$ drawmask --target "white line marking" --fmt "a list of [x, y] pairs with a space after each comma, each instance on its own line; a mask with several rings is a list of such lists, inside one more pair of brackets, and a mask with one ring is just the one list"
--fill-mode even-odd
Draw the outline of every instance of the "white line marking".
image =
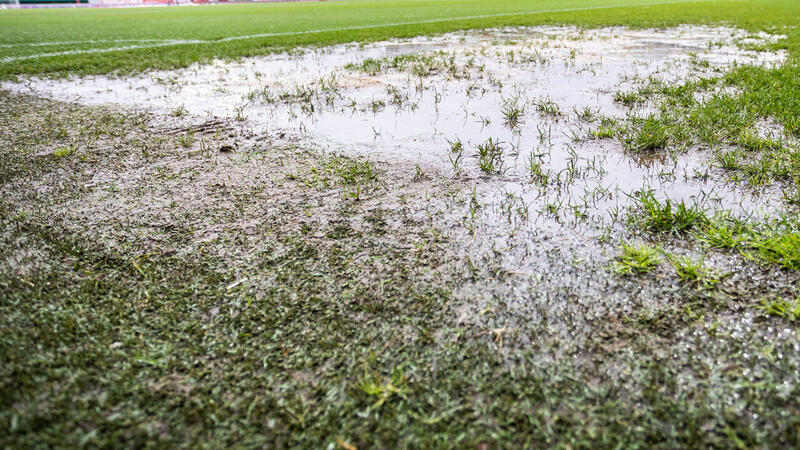
[[235, 36], [213, 40], [177, 40], [144, 45], [134, 45], [108, 48], [64, 51], [3, 58], [0, 62], [6, 63], [16, 61], [66, 55], [89, 54], [95, 54], [140, 49], [193, 44], [210, 44], [268, 37], [275, 37], [345, 31], [361, 30], [392, 27], [480, 19], [553, 13], [585, 11], [631, 7], [640, 7], [687, 3], [697, 3], [697, 0], [674, 0], [666, 1], [632, 4], [583, 7], [494, 14], [466, 16], [449, 18], [431, 19], [418, 21], [398, 22], [383, 24], [351, 26], [346, 27], [284, 32], [254, 34], [250, 35]]
[[99, 39], [97, 40], [67, 41], [49, 42], [24, 43], [14, 44], [0, 44], [0, 48], [36, 47], [43, 46], [52, 46], [65, 45], [84, 44], [107, 43], [141, 42], [158, 42], [177, 41], [173, 39]]
[[36, 59], [55, 56], [86, 54], [108, 53], [113, 52], [140, 49], [154, 48], [168, 46], [172, 46], [188, 44], [204, 44], [216, 42], [217, 41], [193, 40], [175, 40], [171, 41], [144, 45], [135, 45], [97, 49], [73, 50], [37, 54], [14, 57], [1, 58], [0, 61], [4, 63], [23, 60]]

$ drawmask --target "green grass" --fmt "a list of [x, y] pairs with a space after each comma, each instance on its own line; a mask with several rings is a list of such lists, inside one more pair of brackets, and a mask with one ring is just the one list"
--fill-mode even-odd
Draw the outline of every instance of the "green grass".
[[[798, 321], [798, 301], [791, 283], [800, 267], [800, 238], [794, 209], [775, 227], [708, 215], [701, 206], [659, 199], [650, 191], [636, 197], [628, 222], [661, 237], [731, 255], [739, 251], [764, 265], [742, 260], [745, 275], [714, 292], [727, 299], [712, 306], [695, 298], [722, 278], [701, 260], [668, 256], [679, 282], [652, 303], [668, 305], [649, 314], [636, 304], [562, 331], [590, 326], [590, 334], [565, 353], [549, 362], [551, 312], [541, 309], [543, 328], [525, 310], [517, 316], [489, 318], [502, 301], [488, 306], [474, 324], [457, 322], [460, 270], [445, 273], [449, 255], [435, 230], [426, 227], [404, 201], [389, 201], [383, 209], [386, 165], [337, 156], [305, 156], [301, 149], [250, 149], [247, 158], [265, 155], [295, 167], [257, 189], [285, 183], [277, 198], [194, 181], [198, 187], [218, 189], [227, 204], [210, 217], [223, 229], [219, 254], [213, 245], [182, 255], [196, 234], [191, 224], [207, 210], [175, 209], [175, 220], [116, 226], [112, 239], [50, 213], [64, 201], [87, 194], [94, 171], [115, 172], [121, 160], [156, 166], [199, 145], [200, 137], [136, 134], [147, 128], [144, 118], [36, 102], [23, 113], [13, 110], [0, 134], [0, 181], [24, 186], [0, 201], [0, 262], [42, 252], [43, 267], [26, 275], [0, 274], [0, 447], [302, 447], [521, 448], [669, 448], [796, 447], [800, 437], [797, 347], [766, 330], [780, 320]], [[598, 1], [366, 1], [117, 10], [0, 11], [0, 35], [10, 44], [86, 39], [211, 39], [237, 35], [608, 4]], [[759, 185], [769, 182], [799, 184], [798, 150], [751, 132], [758, 119], [773, 119], [791, 133], [800, 131], [800, 32], [781, 28], [791, 62], [777, 70], [743, 67], [717, 79], [672, 86], [636, 96], [656, 95], [657, 113], [643, 120], [599, 124], [597, 138], [618, 137], [649, 151], [689, 142], [734, 147], [737, 156], [717, 157], [722, 167]], [[644, 26], [720, 22], [755, 30], [798, 24], [800, 1], [720, 0], [668, 5], [475, 19], [198, 44], [2, 63], [0, 75], [126, 72], [179, 67], [212, 58], [257, 55], [297, 46], [372, 40], [477, 27], [555, 23]], [[782, 298], [763, 302], [765, 337], [739, 338], [730, 328], [713, 336], [716, 311], [735, 316], [761, 298]], [[646, 273], [659, 263], [654, 247], [624, 244], [617, 262], [621, 272]], [[503, 173], [502, 145], [490, 139], [479, 146], [477, 160], [486, 174]], [[634, 286], [618, 294], [637, 298], [665, 280], [650, 276], [617, 280]], [[530, 290], [532, 303], [578, 298], [567, 284], [535, 297], [545, 283]], [[693, 92], [721, 85], [740, 93], [695, 100]], [[530, 177], [547, 186], [549, 174], [531, 153]], [[0, 57], [32, 55], [42, 48], [18, 46], [0, 49]], [[450, 143], [451, 162], [456, 171], [466, 148], [458, 139]], [[158, 183], [146, 183], [133, 200], [146, 205]], [[560, 115], [545, 99], [532, 106], [541, 114]], [[620, 323], [620, 316], [645, 317], [633, 328]], [[384, 70], [382, 59], [352, 69]], [[306, 222], [332, 201], [335, 212]], [[422, 73], [435, 64], [409, 65], [403, 69]], [[403, 231], [394, 241], [381, 238], [395, 227]], [[4, 110], [11, 110], [12, 96], [1, 92]], [[696, 308], [709, 319], [694, 326]], [[241, 232], [256, 217], [259, 229]], [[665, 338], [679, 333], [697, 340]]]
[[[487, 2], [480, 0], [422, 0], [390, 1], [358, 0], [360, 1], [160, 8], [47, 10], [0, 10], [0, 43], [14, 45], [0, 49], [0, 58], [18, 58], [36, 54], [75, 50], [101, 49], [137, 43], [92, 43], [38, 46], [27, 46], [31, 43], [119, 39], [194, 40], [200, 42], [152, 48], [7, 61], [0, 68], [0, 79], [21, 74], [94, 74], [176, 68], [219, 57], [226, 58], [260, 55], [301, 46], [313, 46], [440, 33], [465, 29], [517, 25], [569, 23], [585, 26], [614, 25], [643, 26], [665, 26], [686, 23], [712, 23], [723, 22], [753, 30], [793, 25], [800, 14], [800, 4], [792, 0], [734, 0], [694, 1], [662, 5], [634, 6], [652, 2], [645, 0], [515, 0], [503, 2]], [[279, 35], [229, 41], [219, 39], [272, 32]], [[558, 12], [546, 12], [555, 10], [606, 7], [610, 5], [614, 8]], [[458, 19], [462, 17], [502, 15], [493, 17]], [[398, 26], [391, 24], [423, 22]], [[348, 28], [340, 31], [317, 31]]]
[[653, 114], [643, 119], [636, 119], [629, 133], [623, 140], [626, 149], [633, 152], [643, 152], [664, 149], [669, 143], [670, 136], [668, 127], [669, 126]]
[[732, 249], [741, 245], [745, 231], [745, 225], [739, 221], [729, 217], [716, 217], [701, 226], [699, 231], [695, 233], [695, 238], [704, 245], [710, 248], [727, 249]]
[[491, 138], [476, 146], [476, 154], [473, 156], [478, 159], [478, 167], [486, 175], [500, 174], [504, 171], [503, 166], [503, 151], [504, 153], [503, 143]]
[[782, 298], [764, 299], [759, 307], [767, 315], [772, 316], [783, 317], [795, 322], [800, 321], [800, 297], [791, 300], [783, 299]]
[[645, 190], [632, 197], [634, 202], [633, 211], [628, 214], [628, 221], [638, 225], [647, 230], [653, 232], [684, 233], [709, 222], [704, 209], [699, 204], [693, 204], [688, 207], [684, 201], [679, 202], [669, 199], [659, 200], [651, 190]]
[[800, 232], [793, 231], [789, 231], [766, 237], [756, 243], [755, 246], [761, 259], [767, 262], [777, 264], [786, 269], [795, 270], [800, 270]]
[[455, 56], [444, 52], [437, 52], [429, 55], [423, 54], [415, 54], [401, 55], [376, 59], [374, 58], [367, 58], [359, 63], [349, 63], [344, 67], [349, 70], [364, 72], [371, 75], [376, 75], [389, 70], [405, 71], [419, 77], [427, 77], [442, 72], [448, 73], [451, 77], [456, 78], [463, 77], [463, 75], [459, 75], [455, 63]]
[[659, 249], [645, 244], [634, 245], [623, 242], [621, 253], [612, 264], [612, 268], [615, 273], [622, 275], [629, 275], [646, 273], [656, 268], [659, 263]]
[[720, 280], [720, 276], [713, 270], [706, 266], [703, 258], [698, 259], [694, 259], [688, 256], [667, 255], [667, 259], [673, 267], [680, 280], [684, 282], [702, 286], [706, 288], [712, 288], [718, 284]]
[[53, 155], [57, 158], [61, 158], [69, 156], [75, 153], [76, 149], [75, 145], [72, 145], [68, 146], [60, 147], [55, 150], [54, 149]]
[[[750, 358], [763, 344], [724, 336], [689, 345], [693, 358], [675, 361], [662, 355], [685, 354], [684, 341], [665, 344], [658, 333], [665, 329], [704, 333], [704, 327], [686, 329], [689, 316], [660, 311], [632, 326], [619, 324], [619, 316], [640, 315], [639, 306], [594, 317], [589, 334], [552, 362], [541, 357], [551, 325], [524, 316], [512, 327], [496, 322], [463, 323], [455, 319], [461, 304], [455, 291], [463, 274], [449, 271], [449, 244], [420, 212], [391, 199], [392, 189], [381, 188], [393, 167], [291, 147], [240, 147], [232, 169], [276, 168], [275, 176], [260, 171], [245, 183], [203, 193], [212, 201], [186, 208], [178, 193], [185, 182], [193, 189], [210, 187], [207, 179], [193, 181], [195, 169], [210, 170], [219, 153], [188, 155], [180, 134], [165, 137], [158, 118], [30, 99], [20, 107], [19, 96], [0, 92], [12, 119], [0, 134], [0, 181], [23, 189], [8, 188], [0, 200], [0, 262], [11, 268], [0, 275], [0, 448], [87, 447], [325, 448], [338, 446], [421, 448], [488, 448], [724, 447], [798, 441], [797, 390], [786, 393], [780, 375], [798, 372], [792, 342], [769, 341], [772, 350], [785, 356], [768, 364]], [[121, 160], [142, 171], [177, 159], [190, 173], [163, 193], [150, 177], [109, 196], [147, 204], [158, 197], [182, 201], [161, 232], [152, 227], [159, 219], [138, 220], [138, 211], [92, 228], [83, 224], [83, 214], [62, 211], [65, 201], [102, 207], [87, 186], [97, 172], [117, 172]], [[195, 225], [229, 229], [216, 242], [195, 246]], [[69, 145], [74, 136], [82, 136], [75, 154], [90, 158], [55, 157], [48, 151]], [[354, 184], [364, 186], [366, 208], [340, 195]], [[682, 308], [694, 284], [663, 300], [673, 308]], [[709, 366], [748, 369], [708, 378]], [[743, 397], [749, 406], [733, 413], [727, 405]], [[533, 302], [562, 294], [559, 286]], [[282, 179], [287, 166], [298, 171], [292, 179]], [[642, 296], [641, 284], [622, 295]], [[465, 151], [459, 141], [452, 142], [454, 153]], [[37, 190], [43, 185], [55, 187], [43, 196]], [[422, 188], [435, 192], [438, 180]], [[492, 321], [488, 308], [478, 316]], [[721, 340], [728, 348], [708, 348]], [[211, 133], [207, 147], [218, 147]]]

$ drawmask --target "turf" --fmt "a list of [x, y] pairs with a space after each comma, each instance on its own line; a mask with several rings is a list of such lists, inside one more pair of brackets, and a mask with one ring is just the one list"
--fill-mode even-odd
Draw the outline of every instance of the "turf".
[[[263, 54], [296, 47], [359, 41], [368, 41], [485, 27], [563, 23], [592, 26], [602, 25], [663, 26], [684, 23], [710, 23], [725, 22], [749, 29], [760, 29], [793, 25], [800, 14], [800, 3], [790, 0], [727, 0], [662, 2], [642, 0], [561, 0], [488, 2], [477, 0], [365, 1], [209, 6], [169, 8], [37, 10], [0, 10], [0, 58], [5, 58], [0, 69], [0, 78], [22, 74], [97, 74], [175, 68], [215, 58], [232, 58]], [[114, 40], [191, 40], [191, 43], [93, 53], [30, 58], [32, 55], [159, 44], [153, 41], [143, 42]], [[227, 38], [265, 33], [278, 34], [238, 40], [222, 40]]]
[[[444, 188], [405, 167], [259, 144], [230, 160], [206, 149], [221, 137], [166, 133], [157, 117], [72, 105], [0, 92], [4, 123], [0, 133], [0, 308], [0, 447], [288, 447], [636, 448], [797, 447], [800, 440], [800, 360], [795, 342], [780, 335], [798, 333], [798, 210], [787, 208], [785, 220], [754, 227], [683, 204], [642, 196], [627, 226], [655, 243], [609, 255], [623, 265], [582, 268], [619, 284], [614, 294], [643, 300], [595, 318], [578, 340], [503, 297], [460, 320], [463, 277], [489, 291], [494, 279], [513, 276], [465, 261], [449, 259], [435, 222], [392, 196], [404, 191], [443, 194]], [[641, 26], [725, 22], [755, 31], [777, 28], [788, 37], [777, 45], [789, 51], [789, 62], [779, 69], [741, 68], [701, 85], [660, 86], [629, 97], [658, 105], [651, 120], [609, 125], [602, 136], [630, 140], [629, 152], [663, 152], [665, 146], [706, 144], [760, 155], [727, 162], [725, 174], [787, 184], [800, 178], [797, 150], [754, 138], [747, 132], [761, 119], [770, 117], [797, 135], [800, 113], [800, 35], [796, 30], [800, 9], [795, 1], [702, 1], [696, 3], [498, 17], [24, 60], [3, 63], [0, 76], [88, 74], [175, 67], [210, 58], [261, 54], [298, 45], [315, 45], [511, 24], [562, 23]], [[122, 10], [1, 11], [4, 58], [67, 49], [73, 46], [25, 47], [24, 43], [95, 39], [207, 39], [246, 34], [593, 5], [601, 2], [343, 2]], [[530, 296], [535, 303], [579, 308], [595, 301], [543, 282]], [[702, 103], [692, 93], [719, 86], [739, 88]], [[199, 246], [196, 232], [219, 224], [220, 237]], [[726, 258], [737, 263], [736, 274], [717, 274], [711, 265]], [[138, 182], [112, 179], [92, 188], [96, 173], [119, 173]], [[140, 215], [136, 205], [172, 205]], [[554, 311], [551, 316], [572, 318], [571, 311]], [[694, 242], [703, 253], [684, 255]], [[254, 174], [237, 183], [236, 173]], [[196, 190], [209, 198], [185, 197]], [[202, 178], [216, 169], [218, 179]]]
[[[455, 321], [462, 307], [451, 272], [455, 262], [458, 278], [470, 276], [450, 254], [435, 221], [417, 216], [409, 206], [392, 208], [397, 196], [442, 192], [438, 182], [413, 175], [409, 168], [329, 156], [293, 147], [258, 146], [241, 151], [245, 158], [219, 158], [214, 135], [189, 142], [185, 135], [165, 135], [157, 117], [76, 106], [0, 92], [0, 100], [14, 118], [0, 133], [0, 264], [0, 429], [0, 448], [77, 447], [301, 448], [438, 447], [679, 448], [797, 446], [800, 421], [796, 375], [800, 361], [792, 340], [776, 339], [774, 331], [796, 327], [796, 273], [750, 264], [719, 292], [712, 273], [684, 258], [672, 272], [654, 260], [620, 278], [622, 294], [633, 297], [657, 287], [664, 308], [612, 311], [596, 319], [586, 340], [560, 337], [558, 322], [531, 320], [528, 311], [509, 323], [502, 301]], [[776, 264], [796, 253], [796, 235], [776, 230], [763, 249]], [[725, 316], [756, 306], [763, 321], [744, 333], [726, 324]], [[530, 300], [575, 303], [584, 300], [542, 285]], [[199, 242], [196, 235], [210, 226], [225, 231], [210, 242]], [[98, 188], [90, 187], [97, 174], [122, 172]], [[494, 282], [473, 266], [482, 290]], [[173, 204], [168, 208], [147, 208], [145, 214], [132, 205]], [[552, 347], [566, 345], [564, 356], [550, 356]], [[688, 279], [672, 288], [668, 279], [678, 276]], [[585, 269], [614, 278], [600, 266]], [[348, 194], [361, 185], [359, 202]], [[193, 192], [205, 192], [197, 204]]]

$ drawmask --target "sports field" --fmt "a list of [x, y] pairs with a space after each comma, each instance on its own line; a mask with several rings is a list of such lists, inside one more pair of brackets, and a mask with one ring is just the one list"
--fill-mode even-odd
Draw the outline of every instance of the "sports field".
[[0, 10], [0, 448], [152, 447], [221, 448], [798, 448], [800, 437], [800, 2], [793, 0], [366, 1], [362, 0], [122, 9]]
[[[7, 58], [0, 69], [0, 76], [47, 73], [58, 74], [91, 74], [173, 68], [211, 59], [260, 55], [299, 46], [369, 41], [474, 28], [555, 23], [567, 23], [586, 26], [619, 25], [642, 27], [666, 26], [684, 23], [728, 23], [748, 29], [774, 28], [793, 24], [800, 11], [800, 6], [792, 0], [692, 0], [685, 1], [621, 0], [554, 0], [487, 2], [482, 0], [406, 1], [381, 1], [355, 0], [311, 3], [291, 3], [189, 7], [76, 10], [9, 10], [0, 15], [0, 58]], [[130, 50], [113, 50], [127, 46]]]

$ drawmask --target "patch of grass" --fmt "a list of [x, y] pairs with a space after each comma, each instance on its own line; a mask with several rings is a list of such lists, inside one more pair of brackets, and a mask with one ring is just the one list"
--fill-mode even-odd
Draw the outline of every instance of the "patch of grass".
[[634, 212], [628, 214], [629, 223], [636, 224], [650, 232], [683, 233], [704, 225], [709, 222], [704, 209], [696, 203], [688, 207], [684, 201], [676, 202], [668, 198], [662, 201], [656, 198], [652, 190], [645, 190], [632, 197], [634, 204]]
[[786, 202], [792, 205], [800, 206], [800, 177], [796, 176], [793, 179], [783, 191], [783, 195]]
[[705, 288], [713, 288], [720, 282], [721, 278], [717, 273], [705, 265], [704, 259], [693, 259], [688, 256], [679, 256], [667, 254], [667, 259], [674, 268], [676, 273], [681, 281], [701, 286]]
[[540, 98], [535, 101], [534, 105], [537, 111], [541, 114], [546, 116], [550, 116], [556, 118], [560, 117], [562, 114], [560, 107], [552, 99], [548, 98]]
[[722, 153], [717, 153], [716, 158], [720, 167], [726, 170], [731, 171], [736, 171], [742, 167], [742, 162], [743, 154], [738, 151], [729, 151]]
[[[0, 447], [178, 447], [329, 448], [334, 446], [424, 448], [517, 448], [760, 447], [797, 441], [799, 396], [783, 383], [799, 370], [794, 340], [763, 340], [706, 331], [682, 296], [695, 296], [694, 283], [684, 283], [662, 301], [670, 306], [631, 328], [619, 316], [639, 317], [636, 302], [585, 321], [569, 312], [552, 314], [547, 321], [531, 320], [530, 310], [513, 317], [515, 325], [495, 324], [507, 317], [492, 311], [500, 302], [462, 323], [459, 312], [475, 304], [452, 293], [461, 286], [465, 264], [450, 257], [463, 251], [434, 227], [429, 205], [372, 196], [358, 186], [411, 178], [413, 164], [386, 175], [366, 160], [319, 154], [294, 147], [268, 148], [242, 143], [241, 152], [256, 169], [298, 170], [297, 182], [313, 181], [311, 190], [273, 174], [242, 180], [238, 190], [228, 170], [221, 171], [223, 186], [187, 177], [164, 189], [145, 177], [133, 189], [114, 191], [122, 207], [108, 216], [84, 182], [100, 170], [114, 172], [123, 158], [134, 173], [180, 156], [180, 168], [208, 168], [211, 158], [183, 150], [157, 130], [145, 132], [139, 117], [120, 118], [98, 110], [28, 98], [30, 104], [0, 131], [0, 148], [33, 150], [0, 152], [3, 194], [0, 198], [0, 408]], [[63, 133], [36, 134], [46, 119], [41, 112], [57, 110], [71, 136], [100, 134], [91, 145], [80, 142], [79, 153], [98, 153], [93, 170], [85, 170], [75, 158], [53, 158], [49, 153], [62, 144]], [[559, 344], [564, 356], [542, 357], [542, 350], [552, 348], [551, 330], [580, 333], [581, 339]], [[563, 297], [569, 310], [573, 296], [559, 284], [541, 283], [542, 299]], [[155, 199], [180, 200], [173, 187], [190, 189], [189, 201], [167, 211]], [[344, 185], [373, 204], [350, 202], [338, 195]], [[4, 107], [18, 109], [14, 95], [0, 92]], [[213, 242], [197, 242], [210, 229], [219, 234]], [[202, 188], [209, 202], [195, 202], [194, 188]], [[98, 226], [85, 227], [84, 207]], [[639, 288], [615, 290], [622, 295], [639, 295]], [[59, 187], [39, 196], [37, 186]], [[411, 192], [432, 187], [419, 181]], [[769, 359], [764, 343], [779, 357]], [[140, 205], [132, 214], [127, 201]], [[81, 212], [64, 210], [79, 203]]]
[[312, 166], [310, 169], [311, 182], [315, 185], [325, 188], [331, 187], [333, 182], [346, 186], [353, 187], [376, 182], [378, 179], [378, 173], [373, 163], [367, 160], [362, 160], [344, 157], [339, 156], [327, 159], [321, 164]]
[[[55, 54], [43, 58], [6, 61], [0, 67], [0, 78], [23, 74], [102, 74], [116, 71], [127, 72], [183, 67], [217, 58], [234, 58], [267, 54], [299, 47], [381, 40], [478, 28], [565, 23], [582, 26], [621, 25], [640, 27], [663, 27], [688, 23], [726, 23], [755, 30], [770, 27], [794, 26], [800, 13], [800, 6], [792, 0], [756, 0], [745, 2], [732, 0], [702, 1], [688, 3], [636, 6], [651, 3], [644, 0], [629, 0], [613, 6], [602, 0], [517, 0], [487, 3], [479, 0], [461, 0], [443, 3], [435, 0], [401, 1], [358, 0], [346, 2], [316, 2], [198, 6], [191, 8], [173, 8], [20, 10], [4, 11], [0, 18], [0, 36], [4, 43], [14, 45], [0, 49], [0, 58], [22, 58], [41, 53]], [[148, 42], [112, 42], [116, 39], [146, 39], [185, 40], [189, 42], [150, 48], [138, 48]], [[102, 53], [62, 54], [58, 52], [99, 49]], [[225, 38], [260, 34], [251, 38], [226, 40]], [[29, 45], [43, 42], [56, 43], [45, 47]], [[368, 70], [374, 70], [375, 63], [368, 63]]]
[[452, 78], [457, 79], [466, 77], [465, 69], [456, 65], [455, 56], [451, 53], [439, 51], [430, 53], [413, 53], [381, 58], [367, 58], [359, 63], [349, 63], [344, 66], [345, 69], [363, 72], [374, 76], [390, 70], [407, 72], [419, 77], [427, 77], [439, 74], [446, 74]]
[[385, 101], [380, 99], [375, 99], [371, 101], [370, 101], [368, 105], [370, 111], [375, 114], [385, 109], [386, 105]]
[[[790, 137], [800, 132], [800, 120], [791, 112], [797, 109], [797, 100], [800, 96], [800, 66], [795, 62], [797, 57], [790, 57], [790, 61], [778, 68], [768, 69], [742, 66], [722, 76], [689, 81], [679, 86], [659, 86], [654, 91], [660, 96], [657, 102], [658, 112], [643, 123], [635, 118], [629, 119], [623, 141], [630, 150], [657, 148], [666, 144], [685, 146], [697, 145], [715, 148], [732, 149], [714, 153], [719, 166], [732, 173], [734, 181], [743, 181], [755, 187], [775, 182], [788, 183], [800, 175], [800, 151]], [[799, 36], [789, 38], [787, 45], [790, 49], [798, 48]], [[767, 126], [771, 130], [768, 134], [758, 128]], [[694, 96], [697, 92], [708, 94], [703, 96]]]
[[745, 232], [744, 226], [741, 222], [728, 218], [714, 218], [701, 225], [695, 234], [695, 238], [704, 245], [711, 248], [732, 249], [739, 247], [742, 243]]
[[[347, 212], [295, 227], [297, 220], [337, 196], [288, 189], [277, 213], [249, 199], [242, 203], [259, 209], [257, 216], [242, 216], [241, 207], [229, 208], [217, 229], [230, 227], [219, 255], [211, 247], [188, 253], [181, 225], [195, 226], [190, 216], [166, 225], [154, 244], [151, 227], [116, 236], [110, 248], [107, 237], [62, 226], [47, 210], [61, 199], [0, 198], [0, 262], [14, 261], [20, 249], [46, 251], [44, 268], [22, 276], [11, 270], [0, 271], [0, 424], [0, 447], [334, 447], [420, 447], [707, 448], [793, 446], [800, 430], [798, 394], [792, 375], [798, 372], [796, 341], [765, 339], [780, 357], [771, 357], [762, 340], [707, 332], [658, 311], [636, 334], [615, 325], [614, 313], [594, 321], [581, 351], [590, 351], [588, 358], [542, 358], [542, 333], [519, 319], [522, 344], [511, 348], [515, 332], [456, 323], [451, 288], [436, 271], [445, 264], [440, 242], [421, 232], [395, 242], [364, 233]], [[247, 43], [194, 44], [166, 49], [51, 57], [32, 63], [3, 64], [0, 73], [82, 73], [182, 66], [211, 58], [261, 54], [297, 46], [439, 32], [463, 27], [544, 23], [667, 25], [673, 23], [730, 21], [748, 27], [797, 25], [797, 1], [721, 1], [469, 20], [369, 30], [266, 37]], [[276, 31], [364, 23], [388, 23], [402, 17], [430, 19], [438, 14], [475, 14], [534, 6], [529, 2], [452, 2], [350, 2], [315, 3], [313, 22], [302, 5], [247, 5], [88, 13], [84, 11], [13, 11], [0, 17], [0, 33], [10, 42], [80, 36], [64, 26], [104, 39], [109, 30], [171, 37], [181, 23], [198, 31], [198, 39], [276, 27]], [[781, 69], [741, 68], [723, 81], [742, 92], [697, 105], [684, 93], [671, 99], [689, 110], [657, 117], [674, 145], [687, 136], [700, 142], [736, 144], [737, 136], [758, 117], [770, 117], [797, 133], [797, 65], [791, 62]], [[53, 169], [78, 177], [73, 158], [51, 158], [50, 151], [65, 144], [36, 133], [8, 133], [3, 129], [0, 168], [2, 184]], [[628, 219], [654, 232], [691, 231], [723, 246], [751, 232], [709, 222], [699, 207], [652, 199], [635, 207], [650, 219]], [[363, 183], [379, 181], [367, 160], [313, 158], [303, 167], [317, 186], [346, 186], [361, 199]], [[789, 268], [796, 267], [796, 228], [753, 233], [743, 245], [755, 250], [754, 257]], [[756, 180], [789, 179], [798, 173], [791, 150], [761, 145], [748, 176]], [[687, 286], [714, 286], [719, 278], [702, 263], [688, 258], [671, 262]], [[656, 340], [648, 327], [678, 328], [697, 340]], [[797, 300], [771, 303], [766, 311], [796, 320]], [[74, 115], [88, 130], [116, 128], [112, 119]], [[379, 216], [365, 222], [414, 224], [414, 218]], [[594, 2], [544, 2], [535, 8], [565, 8]], [[238, 224], [255, 217], [262, 228], [253, 233], [242, 232]], [[783, 45], [796, 55], [797, 29], [780, 29], [791, 36]], [[64, 139], [71, 134], [53, 126], [53, 139]], [[273, 11], [269, 24], [252, 11]], [[47, 150], [42, 158], [24, 153], [30, 148]], [[25, 118], [38, 125], [42, 107]], [[423, 64], [410, 69], [416, 74], [433, 73]], [[26, 215], [10, 204], [15, 200], [32, 211]], [[147, 158], [159, 157], [149, 140]], [[314, 238], [317, 225], [328, 241]]]
[[551, 171], [543, 167], [541, 156], [537, 155], [532, 151], [528, 155], [526, 165], [529, 174], [533, 182], [541, 186], [546, 186], [549, 182], [551, 175]]
[[77, 150], [77, 146], [73, 145], [66, 146], [60, 147], [53, 151], [53, 156], [57, 158], [62, 158], [70, 156], [74, 154]]
[[767, 138], [759, 136], [757, 132], [752, 129], [743, 129], [736, 139], [736, 143], [743, 148], [751, 151], [774, 150], [780, 149], [783, 145], [780, 141], [772, 138]]
[[579, 109], [577, 107], [573, 107], [573, 111], [575, 114], [577, 119], [589, 123], [591, 123], [595, 121], [599, 112], [599, 108], [594, 109], [590, 107], [586, 106]]
[[349, 63], [344, 66], [345, 69], [364, 72], [370, 75], [377, 75], [381, 73], [386, 65], [385, 62], [388, 62], [388, 59], [383, 59], [367, 58], [358, 63]]
[[516, 98], [504, 99], [501, 109], [504, 119], [505, 126], [513, 130], [518, 130], [521, 125], [525, 123], [523, 119], [525, 112], [524, 104], [520, 103], [519, 99], [515, 97]]
[[503, 172], [503, 144], [493, 138], [489, 138], [485, 142], [478, 144], [476, 148], [477, 152], [475, 156], [478, 160], [478, 166], [481, 171], [487, 175], [500, 174]]
[[184, 116], [189, 113], [188, 112], [187, 108], [183, 105], [181, 105], [172, 110], [171, 115], [174, 117], [180, 117]]
[[658, 248], [643, 243], [636, 245], [622, 242], [621, 253], [616, 259], [612, 265], [613, 271], [620, 275], [625, 275], [644, 274], [656, 268], [660, 261], [659, 255], [660, 251]]
[[800, 322], [800, 297], [796, 297], [795, 299], [791, 300], [780, 298], [764, 299], [758, 307], [765, 314], [769, 316], [782, 317], [794, 322]]
[[370, 408], [380, 408], [386, 401], [395, 396], [401, 399], [408, 390], [405, 386], [408, 382], [408, 378], [395, 368], [392, 372], [391, 376], [385, 381], [378, 375], [372, 374], [368, 374], [358, 383], [358, 387], [365, 393], [370, 396], [375, 397], [375, 401]]
[[638, 103], [642, 102], [643, 100], [636, 91], [618, 91], [613, 95], [613, 100], [628, 106]]
[[460, 170], [460, 165], [464, 158], [464, 147], [462, 142], [458, 138], [453, 141], [447, 140], [450, 146], [450, 150], [448, 154], [449, 161], [450, 161], [454, 171], [457, 172]]
[[608, 139], [612, 138], [616, 135], [616, 131], [615, 127], [602, 125], [596, 128], [595, 128], [590, 131], [590, 135], [595, 139]]
[[184, 148], [191, 148], [194, 144], [195, 140], [196, 140], [194, 132], [188, 132], [177, 137], [178, 143]]
[[669, 138], [668, 127], [664, 121], [654, 115], [650, 115], [641, 121], [635, 121], [624, 140], [626, 150], [633, 152], [641, 152], [658, 150], [666, 147], [669, 143]]
[[757, 256], [762, 260], [769, 263], [776, 264], [786, 269], [793, 270], [800, 270], [800, 232], [796, 231], [787, 231], [772, 234], [755, 241], [751, 244], [757, 251]]

